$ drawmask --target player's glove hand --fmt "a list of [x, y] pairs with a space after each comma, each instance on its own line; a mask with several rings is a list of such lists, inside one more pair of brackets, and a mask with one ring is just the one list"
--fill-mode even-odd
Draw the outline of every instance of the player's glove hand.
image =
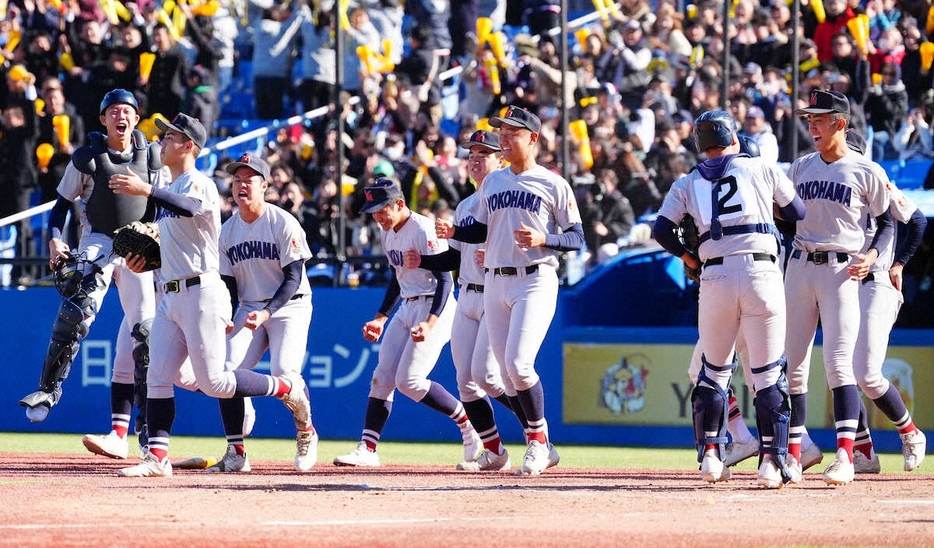
[[692, 216], [688, 215], [685, 215], [679, 224], [678, 235], [683, 246], [690, 252], [696, 256], [698, 252], [700, 243], [698, 229]]
[[696, 268], [689, 266], [686, 261], [684, 264], [684, 271], [685, 277], [695, 282], [696, 283], [700, 283], [700, 278], [702, 265]]
[[154, 270], [161, 267], [160, 244], [160, 237], [158, 225], [154, 223], [146, 223], [135, 221], [115, 231], [112, 248], [114, 254], [125, 258], [132, 253], [144, 258], [145, 262], [144, 271]]

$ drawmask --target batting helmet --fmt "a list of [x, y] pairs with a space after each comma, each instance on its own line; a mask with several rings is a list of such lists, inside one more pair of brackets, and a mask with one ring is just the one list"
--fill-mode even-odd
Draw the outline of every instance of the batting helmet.
[[740, 153], [744, 153], [751, 157], [760, 157], [760, 150], [758, 144], [751, 138], [747, 136], [739, 136], [740, 149]]
[[121, 103], [131, 105], [138, 114], [139, 111], [139, 106], [136, 97], [130, 92], [121, 88], [117, 88], [107, 93], [101, 102], [99, 113], [103, 114], [108, 107], [114, 104]]
[[731, 145], [733, 141], [733, 136], [736, 130], [736, 124], [732, 117], [726, 112], [718, 110], [713, 110], [702, 113], [695, 121], [693, 131], [698, 150], [702, 152], [714, 147], [726, 147]]

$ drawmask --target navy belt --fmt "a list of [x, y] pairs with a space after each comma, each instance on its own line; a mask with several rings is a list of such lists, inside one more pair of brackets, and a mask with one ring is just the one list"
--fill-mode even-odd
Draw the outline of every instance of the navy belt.
[[468, 283], [465, 287], [466, 292], [467, 291], [473, 291], [479, 293], [483, 293], [484, 291], [484, 286], [481, 284], [476, 284]]
[[[775, 256], [767, 253], [752, 253], [753, 261], [764, 261], [775, 262], [776, 260]], [[703, 266], [706, 267], [718, 265], [722, 265], [724, 261], [724, 257], [720, 256], [718, 257], [713, 257], [704, 262]]]
[[500, 276], [513, 276], [517, 275], [520, 271], [524, 271], [526, 275], [532, 274], [538, 270], [539, 266], [538, 263], [530, 266], [515, 268], [517, 267], [500, 267], [492, 269], [493, 273]]
[[164, 284], [164, 291], [167, 293], [177, 293], [180, 291], [182, 283], [186, 288], [201, 284], [200, 276], [195, 276], [190, 278], [182, 280], [172, 280]]
[[870, 272], [861, 280], [862, 284], [865, 284], [874, 281], [875, 277], [874, 278], [874, 273]]
[[426, 299], [434, 297], [433, 293], [432, 295], [421, 295], [405, 298], [406, 303], [407, 302], [412, 302], [417, 301], [421, 299]]
[[[305, 294], [295, 294], [288, 300], [290, 301], [297, 300], [305, 296], [303, 295]], [[271, 297], [270, 299], [266, 299], [260, 302], [267, 303], [268, 303], [272, 301]]]
[[[812, 262], [817, 265], [828, 263], [831, 257], [836, 257], [836, 262], [841, 263], [848, 262], [849, 257], [846, 253], [838, 252], [817, 251], [815, 252], [808, 252], [806, 255], [806, 260]], [[804, 252], [800, 250], [794, 250], [792, 253], [792, 257], [796, 259], [801, 258]]]

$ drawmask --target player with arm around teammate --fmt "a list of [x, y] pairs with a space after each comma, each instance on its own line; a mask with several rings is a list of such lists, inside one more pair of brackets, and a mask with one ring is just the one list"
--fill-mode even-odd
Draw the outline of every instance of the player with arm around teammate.
[[[305, 354], [312, 313], [311, 290], [305, 269], [305, 261], [312, 256], [304, 232], [295, 217], [264, 199], [269, 177], [269, 167], [261, 158], [247, 154], [224, 169], [232, 175], [231, 192], [238, 209], [222, 226], [219, 239], [220, 253], [220, 273], [230, 292], [232, 302], [239, 302], [232, 324], [228, 329], [226, 370], [253, 369], [268, 348], [270, 354], [270, 371], [273, 376], [300, 376]], [[244, 397], [218, 399], [228, 444], [226, 454], [217, 464], [208, 468], [206, 472], [249, 472], [251, 468], [244, 447]], [[309, 471], [317, 461], [318, 436], [310, 420], [297, 425], [295, 467], [297, 471]]]
[[[43, 422], [62, 395], [62, 383], [67, 376], [80, 343], [86, 335], [100, 308], [111, 281], [117, 286], [124, 317], [118, 335], [111, 379], [111, 432], [106, 435], [87, 435], [82, 441], [91, 452], [114, 458], [125, 459], [128, 453], [127, 437], [134, 396], [134, 347], [138, 345], [131, 336], [131, 330], [144, 319], [152, 317], [155, 308], [152, 273], [135, 273], [127, 267], [124, 258], [112, 254], [113, 231], [133, 221], [152, 220], [153, 212], [145, 198], [115, 195], [106, 185], [111, 174], [131, 170], [145, 180], [156, 183], [160, 175], [158, 154], [152, 152], [142, 133], [134, 129], [139, 121], [138, 104], [132, 93], [122, 89], [115, 89], [105, 95], [100, 104], [100, 120], [106, 129], [106, 135], [96, 132], [89, 134], [89, 144], [75, 151], [58, 187], [58, 198], [49, 217], [49, 233], [50, 267], [55, 269], [60, 260], [64, 268], [79, 268], [69, 284], [72, 289], [62, 302], [55, 320], [37, 391], [19, 401], [26, 409], [26, 415], [33, 422]], [[78, 249], [73, 254], [61, 236], [67, 216], [75, 201], [81, 208], [81, 232]]]
[[[902, 303], [902, 270], [919, 246], [925, 232], [927, 221], [920, 209], [889, 181], [889, 210], [894, 220], [907, 226], [907, 238], [897, 247], [894, 242], [880, 243], [879, 256], [859, 285], [860, 327], [854, 354], [854, 374], [859, 387], [898, 430], [903, 447], [904, 471], [915, 470], [925, 458], [926, 438], [913, 422], [909, 411], [896, 387], [883, 376], [882, 367], [885, 357], [889, 335]], [[854, 444], [853, 461], [855, 473], [879, 473], [881, 469], [878, 458], [873, 449], [866, 410], [862, 404]], [[846, 132], [847, 146], [861, 154], [865, 153], [866, 143], [857, 132], [851, 129]], [[866, 235], [863, 253], [867, 253], [877, 227], [874, 219], [870, 217], [865, 220]]]
[[[220, 199], [214, 182], [196, 169], [195, 162], [207, 139], [207, 133], [200, 121], [181, 112], [169, 123], [158, 120], [156, 125], [163, 131], [161, 160], [170, 171], [173, 181], [168, 189], [155, 188], [130, 172], [112, 175], [108, 184], [116, 194], [147, 197], [159, 207], [158, 220], [161, 239], [161, 273], [165, 295], [160, 302], [151, 328], [150, 345], [159, 351], [151, 352], [148, 374], [147, 422], [149, 429], [149, 450], [140, 464], [119, 470], [117, 475], [133, 477], [170, 477], [173, 471], [168, 455], [171, 428], [175, 418], [173, 383], [186, 358], [190, 358], [197, 385], [201, 391], [212, 397], [276, 396], [285, 402], [300, 429], [311, 427], [311, 420], [307, 386], [298, 372], [288, 372], [281, 376], [262, 375], [247, 369], [225, 370], [227, 329], [231, 316], [230, 296], [219, 274]], [[145, 265], [142, 257], [132, 254], [127, 259], [128, 266], [136, 272]]]
[[559, 456], [550, 441], [545, 413], [544, 389], [535, 368], [535, 360], [555, 312], [559, 284], [556, 272], [559, 252], [578, 250], [585, 244], [580, 215], [572, 189], [567, 181], [536, 162], [536, 152], [541, 120], [528, 110], [510, 105], [501, 117], [493, 117], [489, 123], [498, 129], [502, 156], [511, 165], [488, 175], [478, 191], [480, 206], [475, 210], [476, 222], [468, 226], [455, 226], [447, 220], [437, 220], [436, 227], [438, 236], [468, 243], [485, 243], [484, 313], [494, 355], [517, 391], [517, 398], [528, 425], [526, 433], [528, 443], [522, 466], [516, 473], [523, 475], [537, 475], [558, 463]]
[[[410, 398], [450, 417], [460, 427], [465, 449], [465, 460], [474, 460], [482, 450], [482, 445], [461, 403], [441, 385], [428, 379], [444, 346], [450, 339], [455, 305], [452, 291], [453, 283], [450, 272], [405, 269], [403, 257], [406, 250], [414, 249], [424, 254], [438, 253], [446, 250], [447, 244], [436, 239], [431, 220], [407, 208], [399, 182], [382, 176], [363, 190], [367, 200], [361, 209], [362, 213], [370, 213], [381, 229], [381, 242], [392, 269], [392, 279], [375, 317], [363, 325], [364, 340], [376, 343], [382, 336], [377, 365], [373, 373], [368, 397], [361, 440], [352, 452], [334, 458], [334, 465], [373, 467], [381, 465], [376, 448], [391, 411], [394, 393], [397, 389]], [[397, 312], [392, 313], [401, 298]]]
[[[728, 405], [727, 393], [735, 364], [732, 358], [734, 343], [739, 335], [745, 343], [753, 386], [756, 390], [756, 416], [760, 435], [758, 484], [768, 488], [781, 488], [790, 478], [785, 463], [790, 409], [783, 352], [785, 324], [781, 269], [777, 261], [778, 242], [774, 234], [773, 202], [786, 220], [803, 218], [803, 204], [795, 195], [791, 181], [775, 166], [738, 154], [740, 147], [733, 118], [724, 111], [708, 111], [698, 116], [693, 128], [698, 147], [708, 158], [674, 183], [663, 203], [653, 231], [657, 242], [692, 268], [700, 269], [699, 332], [702, 364], [692, 396], [696, 443], [702, 478], [711, 483], [730, 479], [729, 467], [724, 466]], [[693, 217], [700, 233], [698, 256], [691, 255], [678, 240], [675, 230], [685, 214]]]
[[[801, 436], [805, 428], [807, 385], [813, 342], [819, 319], [822, 328], [824, 367], [832, 397], [837, 444], [835, 458], [823, 473], [823, 480], [830, 485], [847, 484], [854, 479], [853, 449], [860, 405], [854, 370], [854, 350], [860, 329], [859, 280], [866, 277], [885, 242], [892, 239], [894, 228], [887, 210], [889, 205], [888, 180], [883, 169], [847, 146], [845, 134], [849, 115], [849, 100], [840, 92], [811, 90], [808, 106], [797, 112], [807, 115], [809, 130], [815, 142], [816, 152], [801, 157], [792, 164], [788, 173], [806, 207], [806, 218], [797, 222], [785, 278], [785, 294], [787, 311], [786, 352], [792, 412], [790, 426], [788, 465], [796, 479], [800, 481]], [[878, 227], [866, 251], [864, 223], [867, 216], [874, 217]]]
[[[500, 402], [508, 409], [513, 410], [513, 403], [517, 404], [514, 387], [505, 385], [501, 369], [491, 350], [483, 308], [484, 278], [483, 268], [475, 259], [475, 252], [482, 247], [478, 244], [466, 244], [451, 239], [449, 249], [441, 254], [423, 256], [416, 250], [405, 251], [404, 261], [406, 268], [420, 268], [431, 270], [457, 271], [460, 290], [452, 328], [451, 351], [457, 375], [459, 396], [472, 423], [483, 441], [484, 451], [475, 459], [457, 464], [457, 469], [471, 471], [498, 471], [510, 468], [510, 458], [501, 440], [496, 426], [493, 409], [487, 395]], [[478, 129], [461, 146], [469, 151], [467, 162], [468, 173], [479, 189], [486, 175], [502, 166], [498, 135]], [[460, 202], [455, 210], [454, 221], [458, 226], [474, 223], [473, 209], [477, 206], [479, 195], [475, 192]]]

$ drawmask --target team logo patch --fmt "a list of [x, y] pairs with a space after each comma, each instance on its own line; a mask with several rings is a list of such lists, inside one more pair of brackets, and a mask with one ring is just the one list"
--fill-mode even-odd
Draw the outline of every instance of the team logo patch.
[[618, 363], [607, 368], [601, 381], [600, 403], [613, 413], [619, 415], [641, 411], [645, 406], [646, 377], [648, 372], [644, 365], [637, 365], [633, 362], [635, 358], [623, 356]]
[[290, 239], [290, 244], [291, 246], [294, 251], [298, 251], [300, 249], [300, 245], [298, 239], [294, 237]]
[[373, 200], [372, 192], [368, 190], [366, 191], [365, 192], [365, 197], [366, 201], [368, 201], [372, 202]]
[[818, 101], [818, 95], [816, 91], [812, 91], [812, 92], [809, 98], [809, 105], [812, 106], [816, 105]]
[[433, 251], [436, 251], [438, 247], [438, 242], [435, 240], [428, 240], [427, 244], [429, 249]]
[[251, 161], [251, 157], [249, 153], [244, 153], [237, 162], [249, 163]]

